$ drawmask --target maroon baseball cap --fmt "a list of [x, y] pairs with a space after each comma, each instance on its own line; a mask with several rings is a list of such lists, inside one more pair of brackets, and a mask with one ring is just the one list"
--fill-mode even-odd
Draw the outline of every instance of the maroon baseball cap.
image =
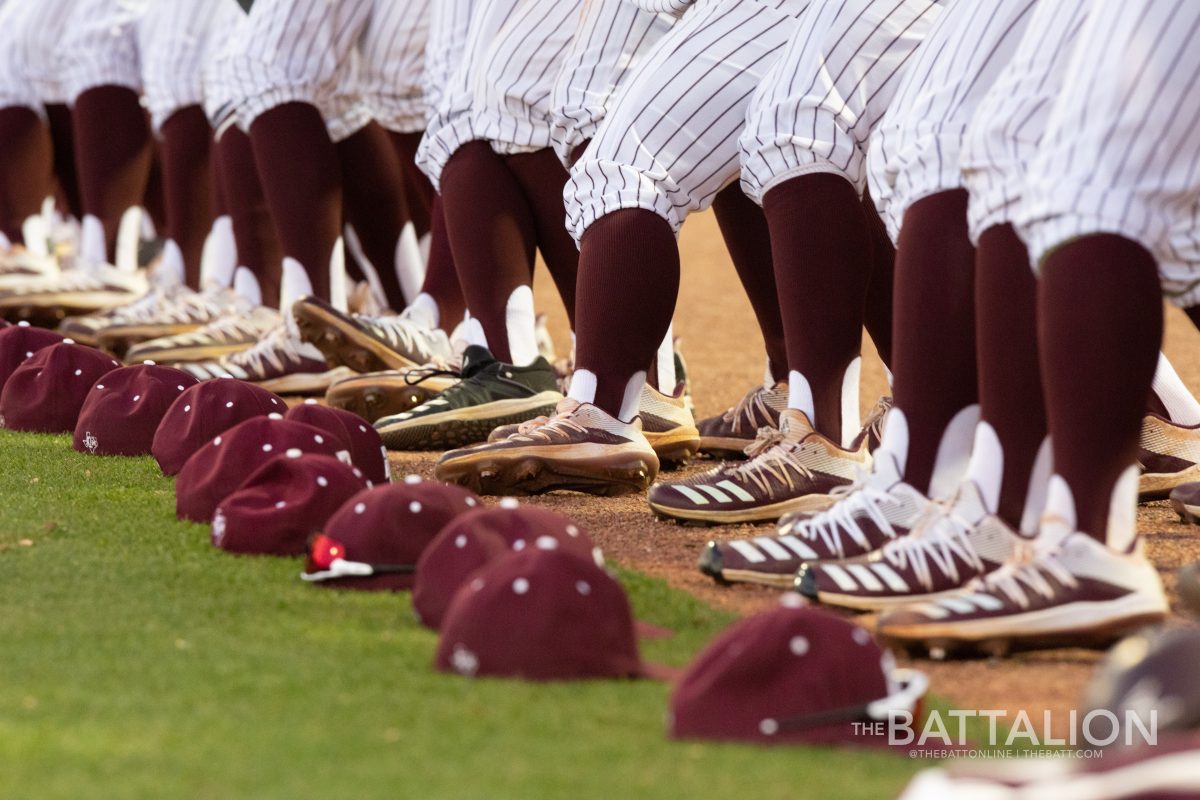
[[0, 391], [18, 366], [41, 349], [64, 341], [63, 336], [55, 332], [30, 326], [25, 322], [0, 330]]
[[481, 508], [459, 517], [445, 527], [425, 550], [417, 564], [417, 575], [413, 590], [413, 608], [421, 623], [435, 630], [440, 627], [447, 609], [459, 588], [481, 567], [511, 551], [520, 551], [536, 543], [545, 549], [560, 549], [603, 566], [603, 556], [587, 534], [566, 517], [549, 510], [520, 504], [512, 498], [505, 498], [499, 507]]
[[390, 480], [390, 468], [386, 449], [378, 432], [372, 425], [358, 415], [348, 411], [318, 404], [315, 400], [310, 399], [292, 408], [285, 415], [285, 419], [301, 422], [323, 429], [342, 439], [354, 465], [360, 468], [368, 479], [376, 483], [384, 483]]
[[274, 413], [284, 414], [287, 406], [281, 398], [255, 385], [234, 379], [216, 379], [203, 382], [188, 389], [176, 399], [163, 416], [154, 437], [151, 452], [165, 475], [177, 474], [191, 455], [218, 436], [244, 420]]
[[92, 388], [85, 400], [75, 429], [74, 448], [80, 452], [103, 455], [139, 456], [149, 454], [158, 425], [169, 407], [185, 390], [198, 382], [191, 375], [175, 368], [146, 364], [115, 369], [102, 377]]
[[377, 487], [350, 498], [328, 521], [321, 536], [312, 538], [303, 579], [325, 586], [371, 590], [404, 590], [412, 587], [414, 571], [422, 552], [448, 523], [481, 504], [476, 494], [460, 487], [410, 476], [404, 482]]
[[50, 433], [74, 432], [85, 399], [92, 387], [100, 378], [121, 364], [99, 350], [65, 341], [45, 347], [26, 360], [12, 373], [0, 394], [0, 424], [14, 430]]
[[731, 740], [766, 743], [887, 745], [886, 735], [872, 735], [873, 723], [888, 721], [890, 711], [917, 713], [928, 682], [920, 672], [896, 669], [892, 656], [880, 649], [866, 630], [829, 612], [808, 607], [795, 595], [788, 595], [777, 608], [737, 622], [706, 647], [689, 666], [673, 692], [667, 732], [672, 738]]
[[341, 444], [326, 432], [305, 424], [268, 416], [252, 418], [239, 423], [196, 451], [187, 461], [176, 479], [177, 517], [202, 522], [210, 522], [217, 506], [262, 465], [279, 455], [295, 457], [304, 454], [317, 454], [337, 457], [348, 463]]
[[300, 454], [293, 456], [277, 455], [254, 472], [231, 494], [223, 500], [212, 518], [212, 542], [214, 546], [236, 553], [290, 556], [304, 553], [309, 539], [345, 501], [371, 485], [359, 469], [329, 455]]
[[559, 548], [546, 549], [536, 541], [528, 548], [502, 556], [474, 574], [457, 592], [445, 616], [435, 660], [436, 669], [468, 676], [501, 676], [540, 681], [651, 676], [656, 671], [640, 660], [632, 612], [622, 587], [608, 573], [593, 562]]

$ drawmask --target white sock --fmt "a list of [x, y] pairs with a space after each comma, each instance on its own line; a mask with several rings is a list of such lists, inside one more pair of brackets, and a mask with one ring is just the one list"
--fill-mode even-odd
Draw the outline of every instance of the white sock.
[[233, 287], [236, 294], [245, 299], [255, 306], [264, 306], [264, 299], [262, 295], [261, 286], [256, 276], [248, 267], [239, 266], [234, 270], [233, 281]]
[[841, 412], [842, 426], [840, 443], [842, 447], [849, 447], [851, 443], [859, 434], [862, 427], [859, 404], [859, 392], [862, 360], [860, 356], [852, 360], [844, 373], [841, 394]]
[[668, 395], [673, 395], [676, 387], [677, 379], [674, 360], [673, 325], [668, 327], [668, 331], [658, 349], [656, 357], [656, 378], [659, 391]]
[[236, 244], [231, 217], [226, 214], [215, 219], [204, 243], [201, 259], [201, 287], [206, 288], [226, 288], [233, 284], [236, 269], [238, 265]]
[[799, 371], [789, 371], [789, 387], [788, 408], [803, 411], [812, 424], [816, 425], [815, 407], [811, 387], [807, 379]]
[[156, 270], [156, 283], [162, 286], [182, 286], [185, 282], [185, 266], [182, 251], [174, 239], [168, 239], [164, 245], [162, 255]]
[[536, 318], [531, 287], [523, 284], [513, 291], [506, 304], [506, 326], [511, 362], [515, 366], [527, 366], [537, 359], [539, 355], [536, 332]]
[[329, 265], [330, 273], [329, 287], [331, 305], [336, 309], [343, 312], [348, 311], [348, 283], [345, 265], [345, 247], [343, 238], [339, 237], [334, 246]]
[[1003, 479], [1004, 457], [1001, 443], [995, 430], [988, 422], [980, 421], [976, 427], [973, 446], [966, 470], [966, 478], [977, 486], [988, 512], [994, 514], [998, 508]]
[[597, 376], [589, 370], [580, 369], [573, 372], [568, 394], [570, 398], [580, 403], [594, 404], [597, 386]]
[[77, 268], [86, 269], [107, 263], [107, 253], [106, 236], [103, 224], [99, 218], [89, 214], [84, 216], [81, 226], [80, 241], [76, 261]]
[[344, 227], [344, 247], [350, 251], [362, 272], [370, 288], [371, 294], [381, 308], [387, 308], [389, 304], [375, 265], [371, 262], [362, 248], [360, 240], [355, 229], [347, 223]]
[[630, 377], [626, 385], [620, 410], [617, 416], [622, 422], [630, 422], [639, 414], [641, 393], [647, 376], [645, 371], [639, 371]]
[[966, 473], [967, 465], [970, 459], [974, 432], [979, 421], [979, 404], [973, 404], [960, 410], [949, 422], [940, 441], [931, 477], [928, 496], [932, 499], [945, 499], [951, 497]]
[[1200, 403], [1184, 383], [1166, 356], [1160, 351], [1152, 386], [1152, 390], [1166, 409], [1171, 421], [1178, 425], [1192, 426], [1200, 424]]
[[291, 257], [284, 257], [282, 267], [282, 274], [280, 290], [280, 311], [293, 337], [298, 338], [298, 329], [293, 315], [291, 311], [293, 304], [302, 297], [313, 294], [313, 288], [308, 273], [298, 261]]
[[118, 228], [114, 265], [118, 269], [125, 272], [137, 272], [140, 246], [142, 239], [150, 240], [154, 238], [154, 226], [149, 214], [145, 213], [140, 207], [129, 207], [122, 216]]
[[[30, 255], [43, 258], [49, 256], [49, 243], [50, 229], [45, 216], [41, 213], [29, 216], [22, 224], [22, 236], [26, 250]], [[6, 246], [12, 247], [9, 241]]]
[[420, 242], [412, 223], [408, 221], [403, 228], [397, 242], [394, 266], [399, 284], [406, 299], [415, 297], [420, 293], [426, 270], [426, 258], [422, 252]]
[[1020, 527], [1020, 532], [1027, 535], [1034, 535], [1038, 531], [1040, 519], [1046, 507], [1049, 480], [1053, 473], [1053, 462], [1051, 440], [1047, 435], [1040, 445], [1031, 470]]
[[440, 321], [440, 311], [437, 303], [431, 295], [421, 292], [414, 298], [405, 311], [407, 317], [418, 324], [431, 329], [438, 328]]

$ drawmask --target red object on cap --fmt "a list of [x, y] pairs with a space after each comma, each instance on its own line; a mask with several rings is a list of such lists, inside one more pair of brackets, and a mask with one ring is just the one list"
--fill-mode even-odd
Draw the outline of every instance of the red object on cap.
[[175, 368], [151, 365], [138, 365], [115, 369], [104, 376], [94, 385], [85, 400], [75, 430], [73, 446], [79, 452], [103, 455], [137, 456], [149, 454], [158, 425], [169, 407], [180, 395], [198, 382], [191, 375]]
[[262, 465], [279, 455], [297, 457], [303, 454], [315, 454], [339, 457], [343, 446], [325, 431], [301, 423], [266, 417], [254, 417], [238, 424], [202, 447], [187, 461], [176, 480], [177, 514], [179, 518], [203, 522], [210, 522], [216, 507]]
[[588, 535], [565, 516], [538, 507], [519, 505], [506, 500], [501, 507], [483, 508], [457, 518], [442, 530], [421, 556], [413, 589], [413, 608], [421, 623], [435, 630], [441, 626], [447, 609], [459, 588], [475, 571], [510, 551], [520, 551], [539, 543], [559, 548], [576, 556], [603, 565], [602, 556]]
[[648, 673], [639, 657], [633, 619], [625, 593], [619, 584], [596, 564], [560, 549], [545, 550], [537, 545], [505, 555], [477, 572], [457, 592], [445, 616], [435, 660], [437, 669], [469, 676], [501, 676], [537, 680], [637, 677]]
[[896, 670], [891, 655], [881, 650], [866, 630], [829, 612], [789, 601], [776, 608], [735, 623], [708, 645], [685, 671], [672, 696], [668, 732], [672, 738], [732, 740], [768, 743], [849, 744], [887, 745], [886, 736], [871, 736], [871, 727], [862, 723], [887, 722], [889, 709], [916, 712], [926, 684], [921, 674]]
[[73, 432], [86, 397], [94, 384], [102, 377], [121, 365], [109, 356], [93, 348], [64, 342], [43, 348], [27, 359], [12, 373], [0, 394], [0, 424], [13, 430], [52, 433]]
[[303, 455], [296, 457], [277, 455], [251, 475], [231, 494], [223, 500], [214, 515], [212, 525], [212, 542], [214, 546], [236, 553], [290, 556], [304, 554], [309, 539], [345, 501], [370, 484], [358, 469], [328, 455]]
[[[351, 498], [330, 518], [324, 528], [325, 542], [315, 542], [310, 550], [310, 561], [302, 578], [324, 586], [370, 590], [401, 590], [411, 588], [418, 560], [426, 547], [451, 521], [479, 506], [481, 501], [475, 494], [463, 488], [434, 481], [410, 480], [382, 486], [362, 492]], [[342, 548], [338, 559], [346, 564], [322, 563], [330, 545]], [[362, 568], [369, 565], [381, 568], [368, 571]]]
[[302, 422], [326, 430], [342, 439], [353, 463], [374, 483], [384, 483], [390, 480], [390, 468], [386, 449], [379, 434], [371, 424], [356, 414], [345, 410], [321, 405], [314, 402], [306, 402], [290, 409], [285, 415], [286, 419]]
[[214, 379], [191, 387], [178, 397], [164, 415], [155, 434], [151, 451], [165, 475], [177, 474], [191, 455], [218, 436], [244, 420], [274, 413], [284, 414], [287, 406], [281, 398], [253, 384], [233, 379]]
[[18, 366], [43, 348], [63, 342], [64, 337], [55, 332], [26, 325], [18, 325], [0, 330], [0, 391]]

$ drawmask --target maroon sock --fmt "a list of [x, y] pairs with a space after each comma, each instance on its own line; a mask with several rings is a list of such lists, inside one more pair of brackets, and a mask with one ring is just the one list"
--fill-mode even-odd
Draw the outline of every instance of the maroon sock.
[[97, 217], [105, 227], [108, 260], [113, 261], [120, 220], [128, 209], [143, 204], [153, 156], [152, 141], [148, 124], [137, 93], [126, 87], [108, 85], [87, 90], [78, 97], [73, 108], [73, 126], [77, 168], [84, 213]]
[[989, 228], [980, 237], [976, 257], [976, 289], [975, 294], [979, 397], [981, 418], [995, 429], [1003, 451], [1003, 470], [998, 515], [1016, 529], [1021, 525], [1031, 473], [1039, 449], [1046, 435], [1046, 420], [1038, 355], [1036, 299], [1037, 282], [1029, 261], [1028, 251], [1010, 224]]
[[895, 265], [895, 304], [893, 349], [895, 402], [905, 413], [911, 434], [905, 473], [906, 481], [922, 492], [927, 492], [945, 429], [959, 411], [978, 402], [976, 367], [974, 296], [975, 251], [970, 242], [967, 227], [967, 191], [959, 189], [935, 194], [917, 201], [907, 211], [898, 244]]
[[774, 271], [769, 228], [763, 210], [749, 198], [736, 183], [720, 191], [714, 199], [713, 211], [726, 246], [742, 286], [750, 302], [764, 342], [771, 375], [777, 381], [785, 381], [788, 376], [786, 343]]
[[519, 286], [531, 286], [536, 244], [536, 229], [531, 210], [520, 185], [513, 173], [486, 141], [473, 141], [459, 148], [443, 169], [441, 180], [442, 203], [454, 261], [468, 310], [481, 324], [493, 355], [502, 362], [511, 363], [506, 319], [508, 299]]
[[449, 333], [463, 320], [466, 308], [452, 254], [440, 197], [435, 195], [432, 209], [429, 257], [422, 292], [429, 295], [438, 305], [440, 327]]
[[1054, 472], [1064, 479], [1073, 493], [1079, 529], [1104, 542], [1114, 483], [1135, 461], [1145, 402], [1157, 364], [1163, 326], [1161, 290], [1155, 259], [1139, 244], [1114, 234], [1085, 236], [1055, 250], [1044, 260], [1038, 295], [1038, 327], [1046, 408], [1053, 451]]
[[282, 248], [266, 202], [258, 175], [252, 144], [248, 136], [234, 125], [223, 132], [217, 143], [220, 177], [233, 229], [239, 266], [251, 270], [260, 285], [264, 305], [278, 309], [280, 293]]
[[78, 219], [83, 215], [82, 202], [75, 160], [74, 135], [71, 111], [65, 104], [50, 104], [45, 106], [52, 140], [54, 173], [65, 202], [65, 210]]
[[432, 217], [435, 194], [433, 187], [427, 176], [415, 164], [417, 150], [424, 135], [424, 131], [404, 133], [388, 131], [394, 150], [400, 159], [404, 183], [404, 189], [413, 223], [419, 237], [428, 234], [432, 228]]
[[342, 182], [337, 153], [320, 113], [314, 106], [293, 101], [274, 108], [259, 116], [251, 125], [250, 136], [266, 202], [277, 230], [284, 255], [295, 259], [306, 271], [315, 296], [325, 300], [330, 299], [330, 266], [333, 250], [341, 234], [343, 201]]
[[552, 149], [548, 148], [531, 153], [507, 156], [504, 161], [520, 183], [532, 213], [538, 247], [566, 310], [569, 322], [574, 327], [575, 300], [579, 253], [573, 238], [566, 228], [563, 192], [569, 175]]
[[377, 123], [372, 123], [336, 145], [344, 184], [344, 204], [346, 219], [355, 232], [364, 254], [377, 273], [389, 307], [396, 311], [405, 308], [407, 303], [396, 269], [397, 244], [404, 226], [410, 219], [409, 209], [403, 191], [402, 169], [386, 133]]
[[893, 328], [895, 247], [869, 193], [864, 193], [863, 203], [872, 249], [872, 271], [866, 297], [864, 324], [883, 364], [890, 369], [892, 365], [892, 344]]
[[860, 355], [866, 293], [872, 270], [872, 251], [860, 199], [855, 187], [839, 175], [819, 173], [800, 176], [776, 185], [763, 196], [763, 207], [770, 229], [779, 299], [783, 315], [789, 371], [797, 371], [809, 381], [814, 405], [816, 430], [837, 442], [842, 438], [842, 398], [845, 370]]
[[158, 236], [163, 236], [165, 231], [169, 229], [166, 206], [166, 192], [161, 151], [160, 146], [151, 146], [151, 159], [141, 205], [149, 217], [154, 226]]
[[615, 417], [620, 411], [626, 387], [632, 375], [649, 367], [670, 326], [679, 289], [680, 263], [678, 244], [669, 223], [655, 213], [640, 209], [622, 209], [601, 217], [587, 228], [581, 242], [576, 315], [576, 367], [594, 372], [598, 381], [594, 404]]
[[211, 155], [212, 132], [202, 106], [194, 105], [176, 111], [163, 123], [161, 151], [164, 193], [167, 216], [167, 233], [181, 250], [185, 268], [185, 282], [192, 289], [200, 289], [201, 260], [205, 241], [212, 227], [213, 215], [213, 189]]
[[52, 186], [52, 145], [47, 129], [34, 109], [23, 106], [0, 108], [0, 229], [10, 241], [16, 244], [24, 244], [22, 226], [26, 219], [39, 213], [43, 201], [50, 193]]

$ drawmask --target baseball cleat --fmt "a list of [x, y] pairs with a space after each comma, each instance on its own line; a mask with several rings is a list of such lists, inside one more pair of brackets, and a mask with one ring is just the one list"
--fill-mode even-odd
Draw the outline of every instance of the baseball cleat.
[[316, 349], [296, 339], [284, 324], [280, 323], [275, 329], [269, 332], [255, 346], [213, 361], [180, 364], [179, 367], [199, 380], [230, 377], [249, 382], [280, 395], [308, 395], [323, 394], [335, 380], [351, 375], [351, 371], [344, 367], [330, 369]]
[[425, 367], [383, 371], [350, 376], [331, 385], [326, 394], [326, 402], [331, 406], [351, 411], [371, 422], [408, 411], [427, 402], [459, 381], [459, 371], [427, 364]]
[[105, 308], [127, 304], [146, 294], [149, 288], [143, 272], [132, 273], [105, 266], [98, 266], [91, 269], [65, 271], [49, 277], [38, 277], [13, 282], [0, 290], [0, 313], [15, 312], [31, 315], [48, 312], [88, 313]]
[[849, 486], [833, 490], [829, 497], [834, 502], [826, 508], [799, 508], [781, 519], [775, 535], [743, 540], [712, 541], [707, 546], [698, 563], [700, 571], [722, 583], [748, 582], [791, 588], [796, 571], [806, 562], [829, 561], [860, 561], [889, 542], [907, 535], [932, 505], [929, 499], [903, 480], [902, 465], [907, 457], [907, 425], [902, 413], [893, 409], [881, 446], [872, 461], [869, 471]]
[[415, 367], [437, 360], [449, 360], [454, 356], [450, 341], [445, 331], [424, 326], [404, 314], [381, 316], [355, 315], [340, 311], [327, 302], [315, 297], [303, 297], [293, 305], [292, 310], [302, 339], [321, 351], [330, 364], [347, 366], [358, 372], [367, 372]]
[[719, 414], [699, 421], [697, 426], [700, 433], [700, 452], [716, 458], [745, 459], [745, 448], [753, 444], [761, 427], [778, 428], [780, 414], [787, 408], [788, 396], [788, 386], [784, 381], [771, 385], [764, 384], [753, 388], [734, 406]]
[[98, 332], [99, 343], [105, 349], [115, 352], [125, 352], [130, 345], [149, 340], [194, 331], [231, 312], [249, 312], [250, 304], [228, 288], [197, 293], [183, 285], [162, 290], [159, 303], [140, 308], [138, 312], [119, 316]]
[[1185, 483], [1200, 481], [1200, 426], [1186, 426], [1178, 425], [1152, 412], [1144, 417], [1139, 443], [1138, 461], [1143, 471], [1139, 479], [1139, 499], [1143, 501], [1166, 497], [1177, 487]]
[[[642, 432], [659, 458], [661, 469], [673, 469], [685, 464], [697, 453], [699, 446], [699, 435], [682, 386], [674, 396], [663, 394], [647, 384], [643, 386], [639, 407], [639, 414], [643, 427]], [[487, 441], [499, 441], [517, 433], [526, 432], [546, 423], [548, 419], [543, 416], [524, 423], [503, 426], [494, 430]]]
[[527, 367], [518, 367], [497, 361], [485, 347], [471, 346], [464, 353], [461, 380], [431, 399], [407, 411], [377, 420], [375, 425], [389, 450], [443, 450], [485, 441], [493, 430], [502, 425], [514, 424], [552, 413], [562, 395], [558, 392], [553, 369], [545, 359], [540, 357]]
[[[1075, 502], [1065, 481], [1056, 476], [1051, 479], [1039, 534], [1031, 544], [1018, 547], [1010, 560], [1001, 567], [969, 584], [962, 593], [888, 611], [878, 620], [877, 633], [888, 645], [910, 652], [926, 652], [935, 657], [973, 654], [1000, 655], [1019, 650], [1053, 647], [1106, 647], [1143, 625], [1161, 622], [1168, 614], [1168, 605], [1157, 570], [1145, 557], [1135, 531], [1136, 516], [1116, 513], [1110, 517], [1108, 540], [1120, 542], [1119, 549], [1075, 529]], [[1132, 468], [1116, 482], [1112, 507], [1133, 509], [1136, 499], [1136, 471]]]
[[830, 504], [829, 493], [836, 488], [850, 485], [860, 471], [869, 465], [870, 457], [864, 445], [856, 451], [844, 449], [813, 429], [805, 413], [788, 408], [780, 415], [780, 428], [760, 428], [759, 437], [746, 451], [748, 461], [725, 463], [700, 475], [679, 481], [659, 483], [652, 488], [649, 497], [650, 508], [660, 517], [687, 522], [714, 524], [731, 524], [774, 521], [794, 510], [809, 510]]
[[802, 595], [820, 603], [861, 611], [878, 610], [919, 601], [926, 601], [959, 593], [969, 581], [996, 570], [1009, 559], [1023, 539], [1003, 521], [988, 511], [977, 486], [972, 482], [965, 482], [950, 506], [935, 506], [907, 536], [892, 540], [862, 563], [813, 562], [804, 564], [796, 575], [794, 589]]
[[468, 487], [480, 494], [495, 495], [536, 494], [556, 490], [569, 490], [609, 496], [645, 491], [658, 472], [659, 459], [641, 431], [640, 419], [625, 424], [593, 405], [564, 398], [543, 424], [525, 429], [502, 440], [451, 451], [439, 458], [435, 473], [438, 479]]
[[278, 312], [266, 307], [257, 307], [244, 312], [234, 310], [193, 331], [144, 341], [130, 347], [125, 354], [126, 363], [139, 363], [146, 360], [152, 360], [158, 363], [183, 363], [215, 360], [248, 349], [261, 341], [265, 334], [278, 327], [283, 320]]

